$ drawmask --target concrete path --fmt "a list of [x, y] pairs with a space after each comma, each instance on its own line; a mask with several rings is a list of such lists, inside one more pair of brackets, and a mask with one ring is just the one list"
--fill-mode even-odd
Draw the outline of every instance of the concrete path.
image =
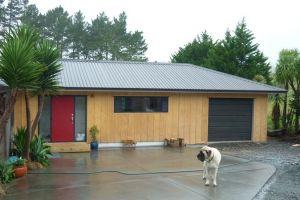
[[[186, 148], [182, 150], [166, 148], [139, 148], [135, 150], [114, 149], [116, 150], [102, 150], [98, 152], [88, 153], [71, 153], [59, 154], [51, 161], [52, 165], [47, 169], [33, 172], [26, 177], [14, 181], [8, 188], [8, 194], [5, 199], [46, 200], [55, 199], [67, 200], [92, 199], [126, 199], [130, 200], [151, 199], [230, 199], [244, 199], [242, 200], [252, 199], [276, 170], [273, 166], [261, 163], [252, 162], [234, 157], [223, 155], [218, 178], [218, 187], [205, 187], [202, 178], [202, 164], [195, 158], [198, 152], [198, 148]], [[195, 172], [190, 172], [172, 173], [189, 170]], [[121, 173], [109, 172], [104, 172], [114, 170]], [[141, 172], [144, 175], [136, 175]], [[167, 172], [157, 174], [157, 172]]]

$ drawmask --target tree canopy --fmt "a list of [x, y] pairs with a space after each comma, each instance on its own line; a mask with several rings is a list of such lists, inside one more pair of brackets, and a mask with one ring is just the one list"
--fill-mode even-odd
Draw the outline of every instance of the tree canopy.
[[208, 54], [211, 49], [214, 48], [215, 44], [211, 36], [205, 31], [199, 36], [191, 42], [187, 44], [184, 48], [180, 48], [178, 52], [176, 54], [172, 55], [171, 60], [172, 62], [185, 63], [190, 63], [201, 66], [204, 66], [208, 57]]
[[231, 74], [250, 79], [257, 79], [258, 75], [263, 76], [266, 82], [270, 82], [270, 65], [264, 55], [259, 49], [259, 45], [254, 42], [255, 37], [251, 31], [247, 27], [245, 20], [243, 19], [236, 27], [234, 31], [226, 31], [224, 39], [214, 42], [210, 36], [205, 32], [191, 43], [180, 49], [176, 54], [172, 56], [172, 62], [184, 62], [191, 63]]
[[49, 10], [43, 15], [34, 4], [28, 5], [28, 0], [7, 0], [9, 1], [0, 0], [0, 20], [1, 26], [0, 37], [3, 39], [5, 32], [21, 24], [25, 24], [30, 27], [34, 28], [39, 31], [42, 36], [55, 42], [56, 46], [61, 52], [60, 57], [65, 58], [80, 59], [113, 60], [132, 60], [143, 61], [147, 60], [145, 53], [147, 50], [147, 45], [145, 40], [141, 31], [131, 31], [127, 30], [127, 17], [125, 12], [123, 12], [117, 17], [110, 19], [104, 12], [100, 12], [98, 16], [90, 22], [87, 22], [82, 12], [78, 11], [72, 16], [61, 6]]

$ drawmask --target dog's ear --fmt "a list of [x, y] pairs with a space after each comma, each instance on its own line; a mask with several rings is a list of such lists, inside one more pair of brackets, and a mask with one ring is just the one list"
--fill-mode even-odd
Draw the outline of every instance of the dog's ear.
[[212, 152], [211, 150], [207, 150], [206, 152], [208, 157], [210, 157]]

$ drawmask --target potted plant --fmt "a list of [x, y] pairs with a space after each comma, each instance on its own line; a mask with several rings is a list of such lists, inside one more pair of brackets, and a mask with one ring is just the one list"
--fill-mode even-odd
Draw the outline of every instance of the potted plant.
[[15, 177], [17, 178], [22, 177], [26, 174], [27, 174], [27, 167], [25, 162], [26, 160], [21, 157], [13, 156], [8, 159], [7, 163], [12, 165], [13, 167], [13, 172]]
[[92, 150], [96, 150], [98, 149], [98, 145], [97, 136], [99, 134], [99, 130], [96, 125], [93, 125], [90, 129], [89, 131], [91, 136], [92, 142], [91, 140], [90, 147]]

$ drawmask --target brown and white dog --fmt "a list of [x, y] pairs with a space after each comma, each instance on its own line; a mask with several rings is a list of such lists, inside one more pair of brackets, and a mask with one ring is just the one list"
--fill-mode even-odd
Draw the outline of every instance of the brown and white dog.
[[217, 186], [217, 180], [216, 182], [217, 174], [218, 170], [221, 159], [221, 153], [215, 148], [207, 146], [205, 146], [201, 148], [199, 154], [197, 155], [198, 161], [199, 159], [202, 163], [203, 161], [203, 178], [205, 181], [205, 185], [209, 187], [210, 181], [211, 178], [213, 182], [213, 186]]

